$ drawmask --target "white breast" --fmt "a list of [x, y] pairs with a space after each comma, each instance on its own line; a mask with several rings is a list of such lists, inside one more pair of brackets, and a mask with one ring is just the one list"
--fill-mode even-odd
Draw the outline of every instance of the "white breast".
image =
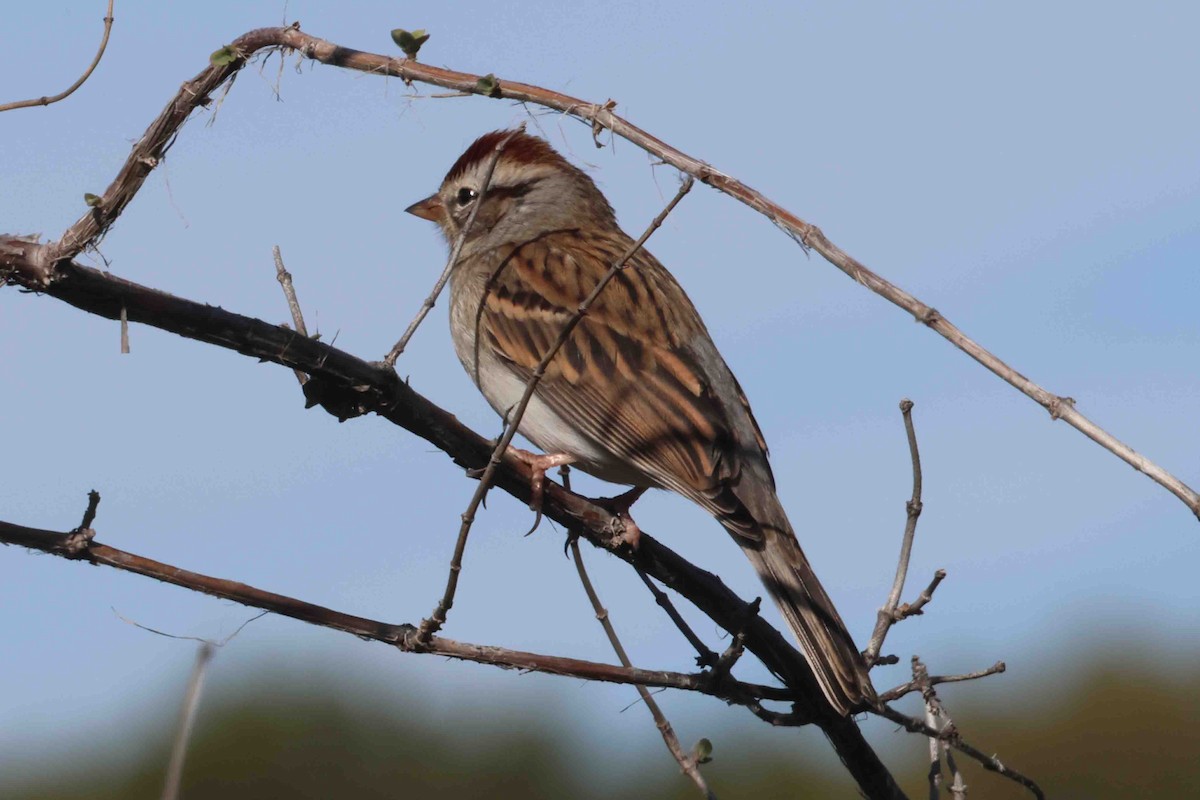
[[[603, 446], [580, 432], [543, 401], [536, 393], [532, 396], [518, 427], [519, 432], [546, 453], [564, 453], [575, 457], [577, 466], [592, 475], [611, 482], [638, 485], [653, 485], [654, 482]], [[453, 285], [450, 315], [452, 337], [458, 358], [491, 406], [507, 421], [515, 411], [525, 391], [526, 383], [485, 347], [479, 348], [477, 365], [475, 347], [478, 294], [472, 300], [470, 291], [455, 291]]]

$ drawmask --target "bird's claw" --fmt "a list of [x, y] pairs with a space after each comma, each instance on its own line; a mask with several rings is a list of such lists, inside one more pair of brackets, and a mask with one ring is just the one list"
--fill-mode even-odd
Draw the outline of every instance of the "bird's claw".
[[532, 534], [540, 524], [543, 516], [542, 509], [546, 483], [546, 472], [556, 467], [569, 465], [575, 461], [574, 457], [564, 453], [544, 454], [537, 454], [510, 446], [509, 454], [529, 466], [531, 470], [529, 507], [536, 513], [534, 524], [525, 536]]

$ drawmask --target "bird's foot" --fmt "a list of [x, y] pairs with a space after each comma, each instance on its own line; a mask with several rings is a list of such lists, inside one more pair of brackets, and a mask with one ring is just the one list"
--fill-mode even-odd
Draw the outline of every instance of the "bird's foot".
[[542, 510], [546, 481], [546, 472], [556, 467], [569, 465], [575, 461], [574, 457], [566, 453], [544, 454], [538, 454], [518, 448], [509, 446], [509, 454], [529, 466], [532, 472], [531, 479], [531, 493], [529, 506], [536, 514], [535, 520], [532, 527], [525, 535], [531, 535], [540, 524], [542, 517]]

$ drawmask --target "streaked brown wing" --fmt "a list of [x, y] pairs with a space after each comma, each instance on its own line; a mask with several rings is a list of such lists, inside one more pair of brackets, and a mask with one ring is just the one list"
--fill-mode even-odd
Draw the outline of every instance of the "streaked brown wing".
[[[640, 250], [608, 285], [550, 364], [536, 392], [540, 398], [601, 446], [661, 484], [691, 498], [749, 537], [759, 535], [746, 511], [729, 488], [740, 472], [737, 443], [728, 414], [688, 344], [708, 335], [694, 307], [674, 279], [650, 254]], [[522, 380], [527, 380], [577, 308], [608, 269], [632, 243], [624, 234], [597, 243], [572, 231], [562, 231], [521, 246], [494, 275], [480, 307], [478, 342], [491, 347]], [[741, 389], [736, 387], [743, 408], [733, 410], [751, 416]], [[755, 422], [758, 450], [766, 452]]]

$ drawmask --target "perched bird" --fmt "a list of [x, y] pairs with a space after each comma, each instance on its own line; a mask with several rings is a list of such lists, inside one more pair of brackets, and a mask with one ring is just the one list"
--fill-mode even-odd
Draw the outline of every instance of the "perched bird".
[[[604, 480], [637, 488], [670, 488], [700, 505], [723, 525], [751, 561], [797, 639], [831, 706], [843, 715], [875, 701], [863, 660], [802, 550], [778, 498], [763, 436], [741, 387], [719, 353], [693, 304], [664, 265], [641, 248], [603, 291], [548, 366], [519, 425], [519, 431], [548, 455], [532, 460], [535, 470], [566, 463]], [[457, 356], [491, 406], [504, 417], [516, 406], [534, 369], [588, 294], [634, 242], [618, 225], [613, 209], [591, 179], [542, 140], [523, 132], [497, 131], [480, 136], [454, 163], [437, 192], [406, 210], [438, 224], [451, 246], [476, 211], [450, 279], [450, 325]], [[506, 136], [489, 184], [483, 185], [487, 167]]]

